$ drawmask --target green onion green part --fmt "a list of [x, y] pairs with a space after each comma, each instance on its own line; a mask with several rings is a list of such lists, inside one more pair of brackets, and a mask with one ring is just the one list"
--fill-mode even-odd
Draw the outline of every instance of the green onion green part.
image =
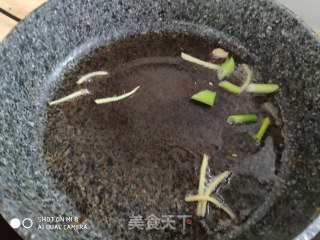
[[230, 115], [227, 119], [227, 121], [230, 125], [240, 123], [253, 122], [257, 122], [257, 115], [255, 114], [245, 114], [241, 115]]
[[248, 92], [257, 93], [271, 93], [277, 91], [279, 89], [279, 85], [277, 84], [258, 84], [250, 83], [245, 90]]
[[239, 94], [241, 91], [240, 87], [239, 87], [228, 81], [223, 81], [219, 83], [219, 86], [224, 89], [230, 92], [237, 94]]
[[219, 68], [217, 73], [218, 75], [219, 80], [221, 80], [228, 75], [234, 71], [235, 67], [235, 63], [233, 58], [231, 57], [225, 61]]
[[196, 94], [191, 97], [191, 99], [192, 99], [199, 102], [203, 103], [210, 106], [213, 106], [215, 100], [216, 92], [215, 92], [208, 90], [203, 90]]
[[255, 139], [260, 142], [263, 137], [265, 134], [265, 133], [271, 122], [269, 118], [270, 117], [266, 117], [266, 119], [265, 117], [258, 132], [255, 136]]

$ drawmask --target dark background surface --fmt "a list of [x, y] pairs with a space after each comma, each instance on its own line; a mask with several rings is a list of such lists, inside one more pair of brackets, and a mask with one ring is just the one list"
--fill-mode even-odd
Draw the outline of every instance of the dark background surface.
[[14, 240], [23, 240], [10, 226], [3, 218], [0, 214], [0, 236], [4, 237], [3, 238], [3, 239]]

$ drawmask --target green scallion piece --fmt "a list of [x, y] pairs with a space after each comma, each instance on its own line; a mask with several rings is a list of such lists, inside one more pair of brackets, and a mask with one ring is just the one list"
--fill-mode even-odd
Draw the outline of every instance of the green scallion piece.
[[218, 75], [218, 79], [221, 80], [228, 75], [234, 71], [235, 67], [235, 63], [233, 58], [231, 57], [227, 59], [219, 68], [217, 73]]
[[258, 84], [250, 83], [245, 90], [245, 91], [255, 93], [271, 93], [277, 91], [279, 89], [279, 85], [277, 84]]
[[227, 121], [230, 125], [240, 123], [253, 122], [257, 122], [257, 115], [255, 114], [244, 114], [240, 115], [230, 115], [227, 119]]
[[199, 102], [203, 103], [210, 106], [213, 106], [215, 100], [216, 92], [215, 92], [208, 90], [203, 90], [196, 94], [191, 97], [191, 99], [192, 99]]
[[264, 135], [271, 122], [269, 118], [270, 117], [266, 117], [266, 119], [265, 117], [258, 132], [255, 136], [255, 139], [259, 142], [260, 142]]
[[240, 87], [239, 87], [228, 81], [223, 81], [219, 83], [219, 86], [224, 89], [230, 92], [237, 94], [239, 94], [241, 91]]

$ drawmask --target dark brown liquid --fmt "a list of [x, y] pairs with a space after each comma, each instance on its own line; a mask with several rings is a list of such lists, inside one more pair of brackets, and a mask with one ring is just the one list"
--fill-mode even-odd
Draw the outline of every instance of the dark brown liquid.
[[[155, 239], [197, 239], [206, 234], [222, 235], [244, 224], [255, 210], [264, 202], [277, 177], [274, 173], [279, 165], [283, 144], [280, 128], [274, 125], [269, 128], [267, 133], [268, 141], [258, 146], [252, 136], [257, 132], [263, 118], [269, 115], [261, 109], [261, 104], [267, 101], [273, 101], [271, 97], [257, 96], [250, 94], [234, 95], [219, 88], [215, 72], [184, 61], [179, 56], [182, 50], [204, 60], [209, 60], [209, 54], [216, 44], [193, 37], [182, 35], [150, 35], [124, 40], [93, 54], [79, 65], [56, 94], [56, 99], [78, 90], [75, 81], [83, 74], [97, 70], [108, 70], [111, 76], [97, 78], [83, 85], [93, 94], [49, 108], [45, 140], [46, 159], [58, 185], [67, 193], [83, 216], [90, 219], [112, 235], [120, 238]], [[207, 218], [201, 221], [195, 215], [197, 203], [185, 203], [184, 198], [189, 194], [197, 194], [201, 162], [204, 153], [209, 155], [210, 175], [217, 175], [226, 169], [234, 172], [229, 183], [222, 184], [216, 196], [227, 204], [237, 214], [237, 219], [233, 220], [223, 211], [209, 204]], [[151, 213], [160, 218], [164, 215], [174, 215], [176, 230], [128, 230], [128, 223], [132, 214], [147, 218]], [[259, 123], [236, 126], [227, 125], [226, 119], [230, 114], [257, 113], [259, 117]], [[190, 100], [191, 95], [205, 89], [209, 89], [217, 92], [215, 105], [211, 108]], [[118, 102], [100, 105], [94, 104], [95, 99], [119, 95], [132, 90], [137, 86], [141, 87], [132, 97]], [[182, 231], [182, 219], [177, 218], [178, 215], [193, 215], [193, 224], [186, 224], [186, 230]], [[208, 82], [213, 82], [214, 86], [209, 86]]]

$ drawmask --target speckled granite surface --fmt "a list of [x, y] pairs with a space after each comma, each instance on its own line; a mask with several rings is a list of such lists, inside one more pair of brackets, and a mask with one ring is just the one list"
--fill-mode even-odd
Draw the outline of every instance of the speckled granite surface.
[[[257, 61], [264, 63], [271, 72], [270, 79], [282, 85], [278, 97], [284, 119], [284, 129], [287, 147], [283, 161], [291, 167], [280, 197], [273, 208], [266, 214], [265, 218], [256, 225], [245, 235], [247, 239], [273, 239], [281, 237], [288, 239], [302, 230], [310, 219], [308, 214], [319, 205], [320, 199], [318, 191], [320, 187], [320, 151], [319, 147], [320, 135], [320, 94], [320, 43], [313, 33], [270, 1], [230, 1], [139, 1], [139, 5], [134, 1], [58, 1], [52, 0], [26, 19], [0, 45], [1, 66], [0, 111], [0, 205], [1, 213], [8, 221], [14, 217], [22, 219], [28, 217], [35, 220], [40, 216], [79, 216], [74, 203], [67, 198], [64, 192], [56, 188], [43, 156], [43, 129], [46, 119], [47, 100], [51, 97], [54, 86], [63, 80], [64, 69], [70, 69], [77, 64], [77, 58], [100, 46], [125, 36], [167, 28], [172, 21], [185, 22], [208, 26], [228, 34], [231, 40], [236, 38], [253, 55], [257, 56]], [[18, 233], [26, 239], [110, 239], [107, 233], [87, 219], [89, 231], [61, 231], [29, 229], [18, 228]]]

